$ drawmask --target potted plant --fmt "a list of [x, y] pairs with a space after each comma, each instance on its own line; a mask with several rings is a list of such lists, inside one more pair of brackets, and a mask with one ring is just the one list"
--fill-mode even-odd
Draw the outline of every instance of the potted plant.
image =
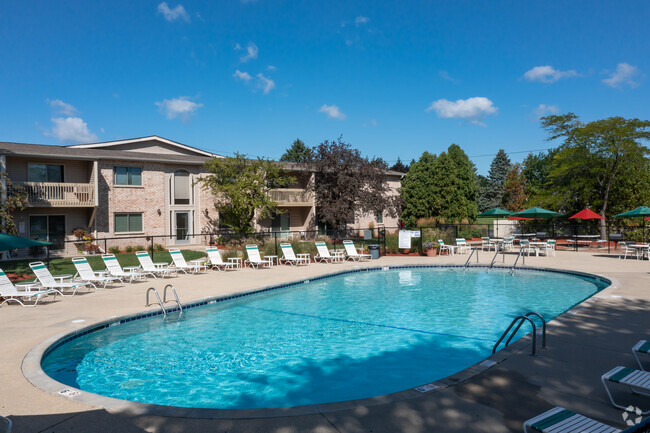
[[423, 244], [423, 248], [427, 256], [432, 257], [434, 257], [438, 255], [438, 246], [432, 242], [426, 242]]

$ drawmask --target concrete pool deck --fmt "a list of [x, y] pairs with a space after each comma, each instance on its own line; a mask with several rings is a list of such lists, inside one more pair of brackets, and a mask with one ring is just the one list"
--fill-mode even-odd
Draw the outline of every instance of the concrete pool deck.
[[[446, 388], [382, 404], [364, 405], [341, 404], [341, 410], [257, 419], [197, 419], [144, 414], [129, 410], [108, 410], [49, 393], [34, 386], [24, 377], [21, 368], [27, 353], [46, 339], [108, 319], [144, 311], [145, 294], [148, 287], [162, 289], [167, 282], [174, 284], [183, 303], [207, 297], [216, 297], [362, 266], [384, 266], [418, 264], [440, 265], [465, 262], [467, 255], [435, 257], [385, 257], [372, 262], [329, 265], [317, 264], [299, 268], [284, 266], [266, 270], [245, 269], [235, 272], [211, 272], [207, 274], [149, 281], [100, 291], [91, 291], [26, 308], [11, 304], [0, 306], [0, 392], [0, 415], [8, 417], [14, 422], [14, 432], [203, 432], [267, 432], [282, 433], [305, 432], [321, 433], [338, 432], [520, 432], [523, 421], [554, 406], [562, 406], [621, 428], [625, 427], [621, 412], [610, 405], [599, 379], [601, 375], [617, 365], [636, 367], [630, 348], [640, 339], [645, 338], [650, 322], [649, 262], [630, 259], [624, 261], [603, 252], [558, 252], [556, 257], [526, 257], [526, 265], [593, 273], [615, 280], [616, 284], [552, 323], [548, 331], [548, 348], [535, 357], [529, 356], [529, 346], [522, 347], [494, 366], [468, 379]], [[650, 406], [650, 398], [633, 397], [628, 391], [616, 389], [614, 397], [647, 410]], [[480, 253], [480, 264], [488, 264], [493, 254]], [[505, 264], [513, 264], [514, 255], [506, 255]]]

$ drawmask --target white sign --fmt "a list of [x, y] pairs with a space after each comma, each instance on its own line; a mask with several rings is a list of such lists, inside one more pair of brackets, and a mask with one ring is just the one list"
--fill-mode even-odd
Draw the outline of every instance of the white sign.
[[398, 247], [401, 249], [410, 249], [411, 247], [411, 231], [404, 230], [400, 230], [399, 232], [398, 241]]

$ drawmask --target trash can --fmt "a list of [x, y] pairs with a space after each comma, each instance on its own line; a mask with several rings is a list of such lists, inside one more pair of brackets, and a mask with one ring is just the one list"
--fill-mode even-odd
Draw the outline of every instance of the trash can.
[[371, 244], [373, 245], [368, 245], [369, 254], [371, 255], [371, 259], [379, 259], [380, 255], [380, 245], [376, 244]]

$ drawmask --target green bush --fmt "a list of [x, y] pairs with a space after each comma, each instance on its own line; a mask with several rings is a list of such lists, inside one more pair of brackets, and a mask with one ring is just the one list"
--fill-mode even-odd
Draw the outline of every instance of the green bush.
[[145, 250], [145, 247], [141, 245], [139, 245], [135, 247], [135, 251], [141, 251]]
[[165, 249], [163, 245], [159, 244], [155, 244], [154, 247], [154, 251], [159, 252], [165, 251]]
[[108, 252], [115, 255], [120, 254], [120, 252], [121, 252], [119, 247], [110, 247], [109, 249], [108, 247]]
[[129, 245], [130, 246], [126, 246], [124, 250], [127, 253], [133, 253], [135, 251], [134, 247]]

